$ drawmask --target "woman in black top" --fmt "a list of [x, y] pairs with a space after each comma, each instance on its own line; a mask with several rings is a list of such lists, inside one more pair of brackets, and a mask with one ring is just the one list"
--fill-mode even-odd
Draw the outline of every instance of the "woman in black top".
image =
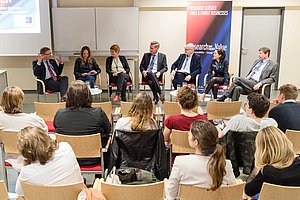
[[118, 102], [120, 95], [122, 101], [127, 101], [126, 98], [126, 92], [127, 82], [131, 82], [131, 80], [129, 75], [130, 69], [127, 61], [125, 57], [126, 56], [123, 56], [119, 55], [120, 49], [119, 45], [115, 44], [113, 44], [110, 48], [110, 52], [111, 56], [106, 58], [106, 71], [109, 75], [109, 79], [110, 83], [114, 83], [117, 84], [117, 90], [116, 95], [113, 100], [114, 102]]
[[225, 58], [226, 54], [225, 55], [225, 50], [221, 49], [216, 49], [214, 52], [212, 62], [211, 60], [210, 66], [208, 72], [208, 76], [207, 80], [209, 80], [209, 81], [205, 88], [204, 92], [200, 97], [200, 101], [204, 100], [206, 94], [212, 89], [213, 97], [215, 99], [217, 99], [217, 92], [218, 88], [213, 86], [216, 84], [221, 85], [219, 84], [224, 85], [222, 89], [227, 89], [227, 86], [229, 82], [229, 78], [228, 67], [229, 63], [228, 62]]
[[256, 137], [255, 168], [252, 172], [248, 178], [247, 183], [245, 187], [245, 192], [249, 197], [261, 192], [260, 191], [264, 182], [278, 185], [289, 186], [300, 186], [300, 158], [295, 156], [292, 144], [283, 132], [279, 129], [272, 126], [269, 126], [259, 131], [258, 135]]
[[74, 73], [76, 80], [82, 80], [83, 82], [88, 81], [91, 88], [94, 88], [94, 84], [96, 79], [96, 77], [101, 71], [95, 59], [91, 56], [91, 52], [89, 47], [87, 46], [83, 46], [80, 53], [80, 57], [76, 59], [74, 67]]

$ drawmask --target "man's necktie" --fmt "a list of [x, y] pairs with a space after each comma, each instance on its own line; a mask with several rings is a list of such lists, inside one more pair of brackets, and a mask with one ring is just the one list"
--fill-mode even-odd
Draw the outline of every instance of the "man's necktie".
[[48, 71], [49, 71], [51, 77], [55, 82], [57, 79], [57, 78], [54, 73], [50, 65], [49, 61], [46, 61]]
[[183, 70], [185, 70], [187, 66], [188, 60], [189, 62], [189, 58], [190, 57], [186, 56], [182, 69]]
[[149, 66], [148, 67], [147, 71], [152, 71], [153, 69], [154, 63], [155, 55], [152, 55], [151, 59], [152, 57], [152, 59]]
[[253, 68], [251, 72], [247, 77], [249, 79], [251, 79], [253, 75], [257, 72], [258, 72], [259, 69], [263, 63], [263, 61], [259, 61], [259, 63]]

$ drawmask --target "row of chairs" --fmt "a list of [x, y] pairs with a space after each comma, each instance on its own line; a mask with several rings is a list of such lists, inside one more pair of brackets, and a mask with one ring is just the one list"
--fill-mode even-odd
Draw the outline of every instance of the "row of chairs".
[[[144, 185], [118, 185], [106, 183], [98, 180], [97, 178], [93, 187], [100, 190], [106, 198], [108, 200], [133, 200], [137, 199], [142, 200], [162, 200], [165, 196], [167, 181], [163, 181]], [[33, 185], [25, 182], [21, 182], [25, 199], [32, 200], [38, 200], [42, 199], [53, 200], [61, 199], [68, 200], [72, 200], [77, 199], [78, 194], [85, 188], [82, 182], [64, 185], [56, 186]], [[245, 183], [239, 183], [239, 184], [221, 187], [215, 191], [209, 191], [205, 188], [198, 187], [190, 185], [180, 185], [179, 199], [184, 200], [239, 200], [245, 198], [243, 194]], [[282, 186], [266, 183], [264, 183], [258, 200], [274, 200], [297, 199], [300, 194], [300, 187], [292, 187]], [[0, 182], [0, 199], [8, 199], [8, 195], [7, 190], [2, 179]]]

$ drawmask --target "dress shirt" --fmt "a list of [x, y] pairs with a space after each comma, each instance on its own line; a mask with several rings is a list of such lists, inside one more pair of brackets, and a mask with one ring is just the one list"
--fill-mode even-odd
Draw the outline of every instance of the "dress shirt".
[[249, 74], [247, 78], [252, 79], [258, 82], [259, 82], [260, 77], [262, 72], [264, 68], [267, 64], [269, 61], [269, 59], [262, 61], [257, 63], [255, 67], [253, 68], [251, 73]]
[[182, 65], [180, 70], [177, 70], [180, 72], [190, 74], [190, 67], [191, 61], [193, 54], [189, 56], [186, 56], [186, 57]]

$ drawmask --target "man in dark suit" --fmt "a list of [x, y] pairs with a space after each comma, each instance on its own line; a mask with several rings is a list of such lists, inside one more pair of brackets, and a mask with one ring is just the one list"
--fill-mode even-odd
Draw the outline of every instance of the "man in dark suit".
[[[63, 97], [64, 97], [68, 88], [68, 77], [64, 76], [60, 76], [63, 70], [64, 64], [61, 56], [59, 56], [58, 61], [58, 65], [57, 62], [53, 59], [51, 59], [51, 53], [50, 48], [46, 47], [44, 47], [40, 49], [37, 60], [34, 60], [32, 64], [33, 66], [33, 70], [34, 74], [37, 78], [42, 80], [45, 84], [46, 90], [50, 90], [54, 92], [60, 92], [62, 98]], [[38, 85], [38, 93], [42, 93], [41, 92]]]
[[[274, 62], [269, 59], [270, 53], [270, 49], [266, 47], [263, 47], [258, 50], [258, 55], [259, 59], [255, 60], [255, 61], [250, 71], [246, 77], [246, 78], [237, 77], [232, 85], [224, 94], [224, 95], [217, 99], [217, 101], [223, 101], [228, 97], [232, 99], [232, 101], [238, 101], [240, 96], [240, 94], [249, 94], [253, 92], [258, 92], [264, 84], [271, 84], [275, 82], [277, 72], [278, 68], [278, 64]], [[270, 98], [270, 86], [268, 89], [268, 94], [265, 95]]]
[[197, 80], [196, 81], [196, 76], [201, 73], [202, 69], [201, 64], [201, 59], [200, 55], [194, 53], [195, 45], [191, 43], [190, 43], [185, 46], [185, 53], [180, 55], [177, 60], [173, 63], [171, 69], [172, 83], [175, 90], [177, 90], [178, 85], [182, 86], [183, 82], [193, 83], [195, 84]]
[[286, 85], [282, 85], [279, 89], [279, 92], [277, 97], [277, 101], [278, 105], [271, 109], [269, 113], [269, 117], [275, 119], [278, 124], [278, 128], [282, 130], [284, 133], [287, 129], [296, 130], [300, 131], [300, 104], [295, 102], [297, 101], [296, 100], [298, 95], [298, 90], [296, 86], [291, 84], [284, 84]]
[[143, 80], [143, 81], [147, 81], [149, 86], [151, 89], [153, 93], [155, 103], [156, 105], [160, 99], [163, 103], [165, 99], [163, 94], [159, 85], [159, 80], [162, 80], [162, 76], [164, 72], [166, 72], [168, 68], [167, 67], [166, 55], [162, 53], [158, 52], [160, 45], [157, 41], [152, 41], [150, 44], [150, 53], [145, 53], [143, 56], [140, 66], [140, 70], [142, 74]]

